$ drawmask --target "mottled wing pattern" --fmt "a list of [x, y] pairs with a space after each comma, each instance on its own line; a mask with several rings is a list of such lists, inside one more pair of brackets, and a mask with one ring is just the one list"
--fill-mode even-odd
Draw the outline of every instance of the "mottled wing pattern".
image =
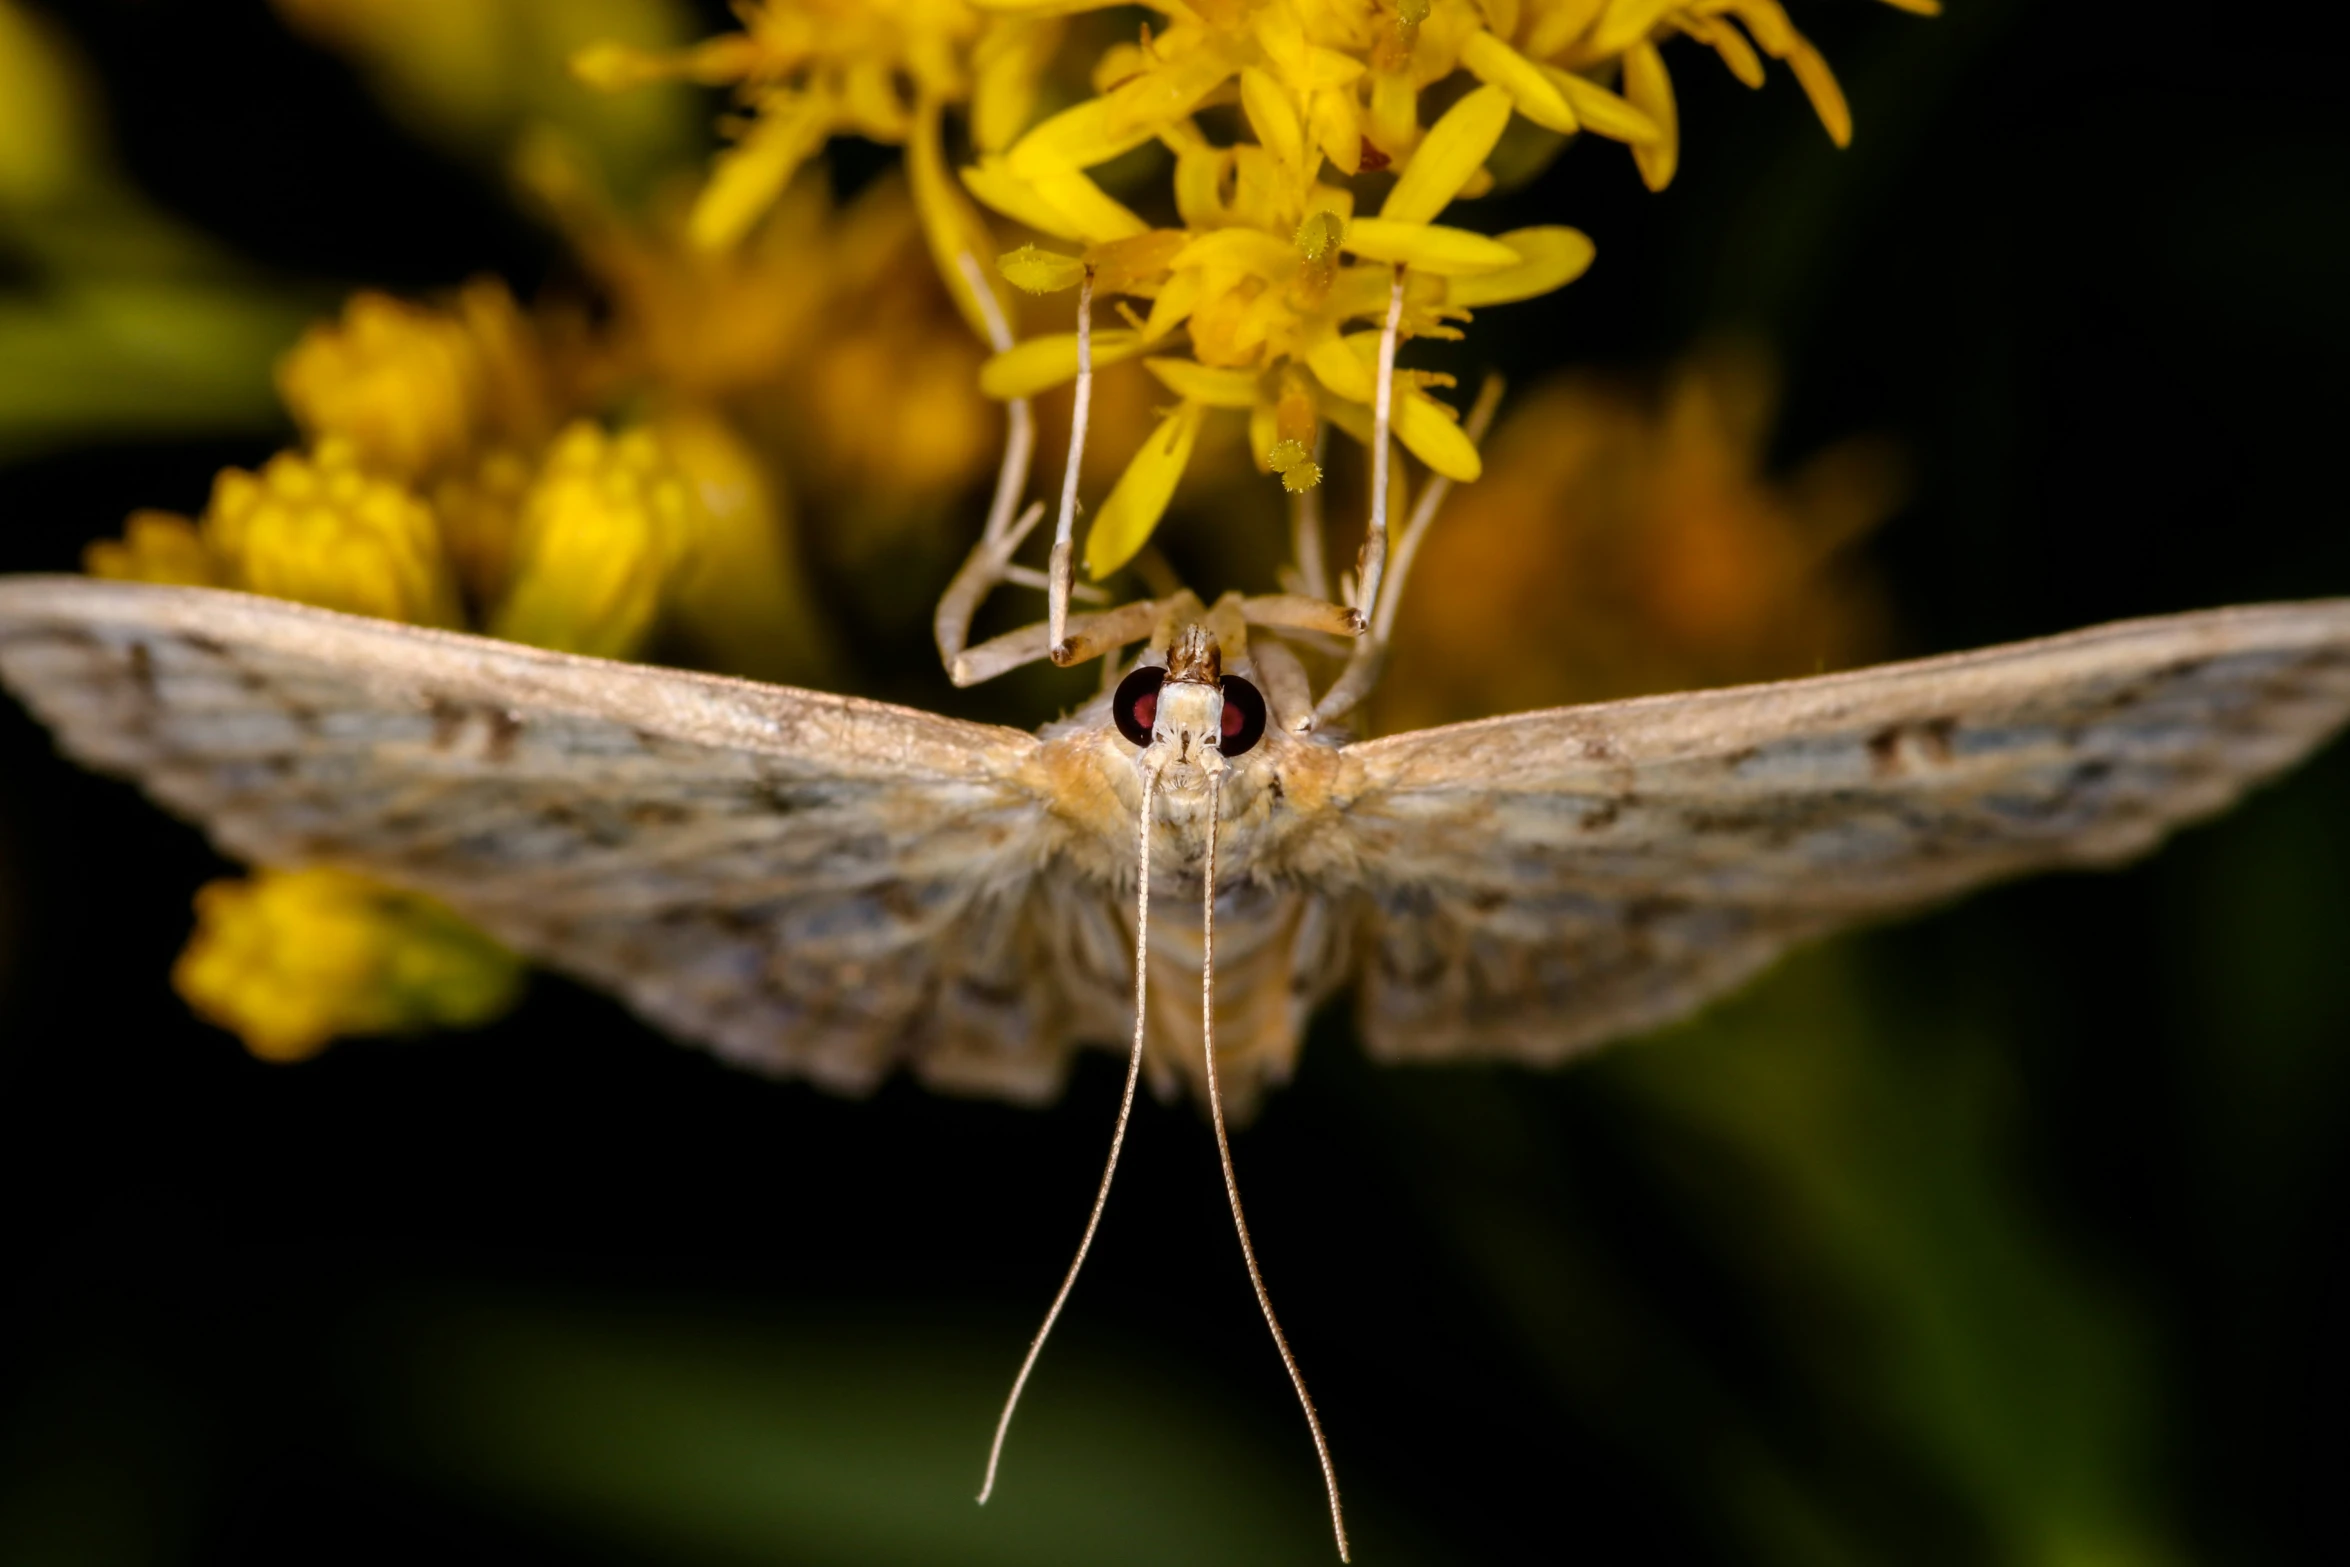
[[2350, 716], [2350, 602], [2223, 610], [2114, 625], [1985, 651], [1808, 680], [1549, 711], [1402, 735], [1350, 748], [1362, 770], [1344, 825], [1365, 895], [1360, 1010], [1367, 1047], [1387, 1060], [1496, 1056], [1543, 1063], [1683, 1016], [1806, 938], [2038, 868], [2113, 864], [2148, 849], [2173, 828], [2223, 809], [2246, 788], [2302, 757]]
[[[342, 864], [439, 897], [519, 951], [619, 994], [651, 1021], [739, 1062], [858, 1092], [905, 1063], [934, 1085], [1034, 1100], [1060, 1084], [1077, 1000], [1099, 1014], [1102, 997], [1074, 997], [1045, 948], [1054, 915], [1037, 887], [1055, 829], [1019, 773], [1038, 743], [1029, 735], [870, 702], [562, 655], [207, 590], [59, 578], [0, 582], [0, 672], [83, 762], [136, 779], [163, 803], [205, 825], [228, 853], [262, 864]], [[1105, 1004], [1120, 1016], [1122, 979]]]

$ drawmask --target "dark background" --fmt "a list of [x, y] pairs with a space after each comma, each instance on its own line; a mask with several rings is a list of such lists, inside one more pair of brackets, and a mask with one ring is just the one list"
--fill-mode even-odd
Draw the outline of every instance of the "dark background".
[[[1094, 1058], [1049, 1112], [936, 1100], [900, 1083], [861, 1104], [731, 1074], [555, 979], [486, 1032], [344, 1045], [299, 1069], [268, 1068], [187, 1014], [167, 985], [195, 886], [224, 868], [191, 830], [55, 758], [42, 732], [11, 705], [0, 714], [0, 1554], [13, 1563], [1316, 1560], [1327, 1554], [1311, 1452], [1234, 1253], [1207, 1133], [1189, 1106], [1143, 1105], [1101, 1241], [1014, 1435], [998, 1502], [969, 1507], [997, 1401], [1077, 1236], [1115, 1107], [1118, 1064]], [[1237, 1145], [1262, 1257], [1330, 1429], [1362, 1560], [2284, 1562], [2321, 1558], [2337, 1536], [2350, 1222], [2350, 758], [2341, 749], [2131, 871], [2040, 880], [1807, 955], [1702, 1021], [1569, 1073], [1369, 1069], [1339, 1015], [1318, 1023], [1297, 1078]], [[1857, 144], [1833, 152], [1783, 71], [1757, 96], [1682, 46], [1683, 172], [1662, 197], [1641, 190], [1620, 147], [1577, 146], [1491, 225], [1562, 215], [1601, 239], [1602, 266], [1479, 345], [1509, 367], [1656, 364], [1725, 325], [1761, 332], [1784, 355], [1789, 453], [1862, 429], [1896, 434], [1916, 462], [1915, 501], [1873, 540], [1907, 651], [1939, 651], [2139, 613], [2350, 591], [2341, 455], [2350, 328], [2350, 144], [2339, 10], [1956, 0], [1938, 21], [1828, 0], [1794, 6], [1854, 100]], [[334, 59], [288, 37], [259, 6], [93, 0], [52, 7], [99, 72], [121, 161], [158, 202], [291, 281], [431, 288], [492, 268], [528, 293], [559, 260], [489, 179], [406, 138]], [[61, 571], [138, 505], [194, 509], [222, 463], [255, 464], [283, 437], [54, 450], [0, 467], [0, 568]]]

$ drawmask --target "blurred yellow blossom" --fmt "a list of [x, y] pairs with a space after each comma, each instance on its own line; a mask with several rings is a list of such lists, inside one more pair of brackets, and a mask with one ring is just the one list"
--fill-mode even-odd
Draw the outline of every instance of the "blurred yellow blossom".
[[461, 587], [475, 608], [497, 603], [510, 588], [521, 508], [537, 470], [536, 456], [508, 446], [495, 446], [442, 475], [429, 489], [428, 498], [438, 520], [443, 543]]
[[833, 673], [823, 623], [795, 550], [788, 498], [753, 448], [722, 415], [705, 408], [682, 406], [665, 411], [652, 428], [697, 503], [688, 512], [697, 527], [671, 593], [677, 637], [687, 651], [715, 668], [751, 677], [805, 685], [821, 683]]
[[954, 263], [959, 252], [988, 253], [976, 220], [945, 175], [941, 112], [948, 105], [968, 105], [971, 137], [984, 152], [999, 148], [1026, 123], [1062, 29], [1052, 17], [994, 17], [964, 0], [740, 0], [741, 31], [712, 38], [689, 50], [659, 55], [613, 43], [582, 51], [573, 64], [583, 80], [612, 90], [677, 76], [708, 85], [733, 84], [748, 114], [733, 124], [734, 142], [716, 160], [686, 227], [693, 244], [707, 250], [741, 241], [831, 137], [845, 133], [908, 148], [909, 172], [939, 269], [976, 330], [984, 327]]
[[289, 411], [311, 439], [334, 435], [350, 442], [367, 465], [408, 480], [425, 480], [459, 462], [484, 443], [536, 444], [554, 427], [553, 393], [532, 327], [501, 280], [478, 279], [466, 285], [446, 307], [417, 304], [365, 289], [351, 296], [339, 320], [314, 324], [278, 363], [278, 386]]
[[521, 990], [522, 966], [513, 955], [459, 921], [433, 900], [393, 890], [338, 869], [260, 870], [246, 878], [210, 882], [196, 894], [197, 926], [173, 969], [174, 986], [196, 1012], [238, 1035], [256, 1057], [285, 1063], [315, 1055], [334, 1037], [480, 1025], [508, 1010]]
[[651, 431], [638, 428], [613, 437], [590, 421], [579, 421], [558, 436], [522, 504], [514, 547], [513, 586], [491, 620], [497, 636], [558, 650], [624, 659], [640, 651], [652, 632], [668, 586], [684, 562], [696, 528], [694, 495]]
[[[1653, 129], [1653, 134], [1626, 134], [1644, 181], [1653, 189], [1665, 188], [1679, 161], [1677, 111], [1670, 78], [1657, 45], [1675, 36], [1686, 36], [1714, 50], [1725, 66], [1751, 89], [1764, 85], [1765, 73], [1758, 50], [1787, 64], [1836, 146], [1846, 146], [1852, 135], [1851, 116], [1842, 91], [1824, 57], [1795, 27], [1779, 0], [1526, 0], [1514, 30], [1495, 24], [1494, 34], [1517, 40], [1515, 50], [1502, 43], [1495, 59], [1522, 81], [1538, 81], [1584, 93], [1591, 78], [1620, 71], [1624, 98]], [[1884, 0], [1888, 5], [1920, 15], [1939, 14], [1939, 0]]]
[[983, 473], [994, 460], [1003, 421], [976, 388], [982, 350], [956, 323], [955, 306], [930, 262], [906, 182], [884, 175], [845, 204], [836, 204], [821, 177], [795, 183], [738, 247], [716, 253], [695, 249], [684, 237], [682, 213], [660, 208], [645, 222], [623, 217], [606, 201], [585, 169], [556, 144], [540, 144], [526, 164], [525, 176], [567, 233], [611, 303], [595, 375], [611, 389], [645, 388], [666, 404], [730, 410], [739, 426], [775, 450], [799, 492], [889, 534], [891, 520], [934, 508]]
[[0, 205], [34, 206], [54, 199], [88, 178], [97, 159], [90, 96], [76, 64], [52, 34], [46, 19], [10, 0], [0, 0]]
[[405, 487], [361, 468], [356, 447], [341, 439], [328, 439], [310, 453], [280, 452], [254, 473], [231, 467], [221, 472], [198, 528], [225, 585], [338, 610], [417, 624], [454, 627], [462, 623], [455, 582], [432, 509]]
[[193, 522], [181, 515], [155, 510], [138, 510], [128, 517], [122, 541], [96, 541], [85, 549], [85, 569], [96, 577], [190, 586], [223, 586], [222, 572]]
[[1767, 360], [1753, 349], [1722, 345], [1676, 368], [1660, 391], [1639, 391], [1590, 375], [1572, 375], [1538, 388], [1505, 417], [1489, 442], [1486, 480], [1449, 500], [1398, 616], [1395, 654], [1376, 698], [1381, 729], [1405, 729], [1502, 711], [1818, 672], [1880, 652], [1885, 614], [1873, 579], [1840, 561], [1840, 552], [1895, 511], [1905, 486], [1898, 454], [1879, 441], [1852, 438], [1814, 456], [1780, 480], [1764, 472], [1777, 388]]
[[686, 38], [690, 11], [683, 0], [270, 0], [289, 28], [349, 59], [394, 113], [441, 144], [482, 158], [501, 158], [525, 129], [551, 125], [592, 144], [607, 166], [626, 170], [631, 181], [683, 154], [690, 143], [691, 107], [681, 92], [642, 93], [617, 102], [577, 81], [568, 65], [577, 50], [602, 41], [658, 49]]

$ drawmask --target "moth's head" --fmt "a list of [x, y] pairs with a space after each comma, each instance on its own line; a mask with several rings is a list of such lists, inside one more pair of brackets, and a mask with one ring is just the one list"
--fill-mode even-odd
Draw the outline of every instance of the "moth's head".
[[1112, 716], [1121, 734], [1139, 749], [1138, 766], [1158, 777], [1158, 787], [1181, 797], [1205, 793], [1211, 779], [1224, 774], [1228, 759], [1245, 754], [1261, 740], [1267, 722], [1264, 698], [1248, 680], [1221, 672], [1221, 651], [1211, 632], [1196, 624], [1184, 627], [1169, 649], [1166, 666], [1142, 665], [1126, 677], [1113, 697]]

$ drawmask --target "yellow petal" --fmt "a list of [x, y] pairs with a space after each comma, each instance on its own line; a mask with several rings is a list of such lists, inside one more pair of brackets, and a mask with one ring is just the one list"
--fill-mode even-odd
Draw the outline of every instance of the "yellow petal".
[[1376, 375], [1374, 366], [1367, 363], [1345, 339], [1334, 335], [1322, 339], [1307, 355], [1307, 364], [1321, 384], [1339, 399], [1354, 403], [1369, 405], [1375, 398]]
[[1055, 167], [1086, 168], [1115, 158], [1155, 138], [1155, 126], [1127, 123], [1112, 129], [1119, 117], [1109, 97], [1096, 97], [1082, 102], [1045, 120], [1020, 138], [1005, 155], [1014, 173], [1034, 181], [1039, 171]]
[[1085, 275], [1085, 263], [1081, 258], [1043, 250], [1033, 245], [1027, 245], [998, 257], [996, 265], [998, 272], [1013, 285], [1031, 294], [1053, 293], [1077, 286]]
[[709, 181], [695, 202], [689, 221], [689, 235], [694, 245], [705, 250], [727, 249], [739, 240], [769, 208], [801, 166], [824, 145], [831, 123], [832, 108], [825, 99], [779, 90], [763, 96], [756, 117], [741, 139], [714, 159]]
[[1227, 268], [1241, 272], [1267, 274], [1285, 265], [1294, 253], [1278, 236], [1259, 229], [1234, 227], [1210, 231], [1188, 242], [1169, 264], [1178, 270]]
[[1448, 283], [1445, 304], [1470, 309], [1533, 298], [1566, 285], [1587, 270], [1595, 256], [1594, 243], [1580, 231], [1562, 225], [1512, 231], [1498, 238], [1522, 258], [1518, 266], [1481, 276], [1455, 278]]
[[[980, 388], [985, 395], [999, 399], [1031, 396], [1074, 379], [1078, 372], [1077, 338], [1074, 332], [1046, 334], [1025, 340], [985, 361], [980, 372]], [[1141, 334], [1129, 328], [1095, 329], [1091, 335], [1091, 354], [1096, 369], [1136, 356], [1144, 347]]]
[[1475, 482], [1483, 471], [1478, 451], [1447, 408], [1408, 384], [1397, 385], [1391, 405], [1391, 426], [1396, 439], [1435, 472], [1458, 482]]
[[1206, 367], [1191, 360], [1173, 357], [1155, 357], [1144, 360], [1146, 368], [1179, 397], [1214, 408], [1253, 409], [1259, 403], [1259, 375], [1251, 369]]
[[1063, 34], [1063, 25], [1053, 21], [1006, 20], [984, 31], [972, 54], [973, 83], [970, 116], [972, 143], [982, 152], [1000, 151], [1013, 142], [1034, 110], [1041, 75], [1049, 65]]
[[1441, 276], [1459, 277], [1516, 268], [1522, 260], [1518, 253], [1499, 241], [1466, 230], [1421, 222], [1400, 222], [1385, 218], [1359, 218], [1345, 230], [1341, 244], [1347, 252], [1372, 260], [1396, 263]]
[[1315, 140], [1324, 156], [1344, 174], [1351, 176], [1359, 171], [1363, 134], [1353, 96], [1342, 91], [1326, 90], [1314, 94], [1309, 112], [1309, 120]]
[[1696, 20], [1684, 24], [1692, 36], [1714, 50], [1734, 76], [1750, 89], [1759, 89], [1764, 85], [1766, 77], [1760, 58], [1734, 23], [1726, 19]]
[[1830, 67], [1814, 46], [1798, 35], [1784, 57], [1806, 93], [1833, 143], [1840, 148], [1849, 146], [1852, 136], [1852, 123], [1848, 104]]
[[1654, 142], [1664, 134], [1653, 119], [1617, 94], [1572, 72], [1545, 65], [1540, 67], [1546, 77], [1567, 98], [1585, 129], [1623, 142]]
[[1727, 0], [1719, 9], [1725, 9], [1744, 22], [1758, 44], [1775, 57], [1784, 58], [1799, 37], [1784, 9], [1774, 0]]
[[1102, 191], [1089, 177], [1073, 168], [1048, 169], [1028, 176], [1029, 184], [1039, 198], [1059, 215], [1062, 221], [1090, 244], [1098, 245], [1143, 234], [1149, 227], [1142, 219]]
[[1124, 566], [1147, 541], [1167, 507], [1192, 454], [1204, 408], [1188, 400], [1162, 422], [1134, 456], [1094, 520], [1086, 542], [1086, 564], [1096, 581]]
[[1380, 217], [1399, 222], [1428, 222], [1439, 214], [1483, 164], [1507, 124], [1513, 104], [1510, 95], [1497, 86], [1483, 86], [1466, 95], [1429, 129], [1382, 206]]
[[1655, 45], [1644, 40], [1627, 49], [1622, 63], [1626, 99], [1655, 123], [1661, 134], [1653, 141], [1632, 143], [1632, 150], [1642, 178], [1652, 191], [1661, 191], [1671, 182], [1677, 166], [1678, 146], [1677, 114], [1669, 74]]
[[1585, 33], [1606, 7], [1607, 0], [1553, 0], [1539, 9], [1524, 41], [1524, 52], [1539, 61], [1558, 55]]
[[1196, 271], [1174, 274], [1162, 287], [1145, 322], [1144, 339], [1146, 343], [1156, 343], [1187, 319], [1197, 304], [1201, 293], [1201, 277]]
[[1240, 72], [1242, 108], [1259, 143], [1292, 171], [1302, 168], [1304, 152], [1303, 129], [1287, 92], [1266, 72], [1250, 66]]
[[967, 166], [958, 171], [962, 183], [980, 202], [1022, 225], [1057, 238], [1075, 240], [1083, 237], [1056, 208], [1044, 201], [1027, 182], [1012, 172], [1001, 157], [986, 156], [976, 165]]
[[1600, 57], [1628, 51], [1638, 45], [1654, 46], [1649, 41], [1649, 33], [1665, 15], [1686, 0], [1617, 0], [1589, 38], [1584, 53]]
[[1566, 95], [1536, 65], [1489, 31], [1480, 31], [1471, 35], [1461, 46], [1460, 63], [1481, 80], [1508, 93], [1517, 110], [1535, 123], [1563, 134], [1572, 134], [1581, 127]]
[[[1221, 49], [1203, 42], [1126, 82], [1104, 95], [1110, 107], [1107, 128], [1113, 137], [1122, 138], [1132, 129], [1142, 129], [1155, 136], [1160, 128], [1186, 118], [1210, 94], [1234, 75], [1234, 66]], [[1164, 50], [1175, 36], [1171, 33], [1159, 46]]]

